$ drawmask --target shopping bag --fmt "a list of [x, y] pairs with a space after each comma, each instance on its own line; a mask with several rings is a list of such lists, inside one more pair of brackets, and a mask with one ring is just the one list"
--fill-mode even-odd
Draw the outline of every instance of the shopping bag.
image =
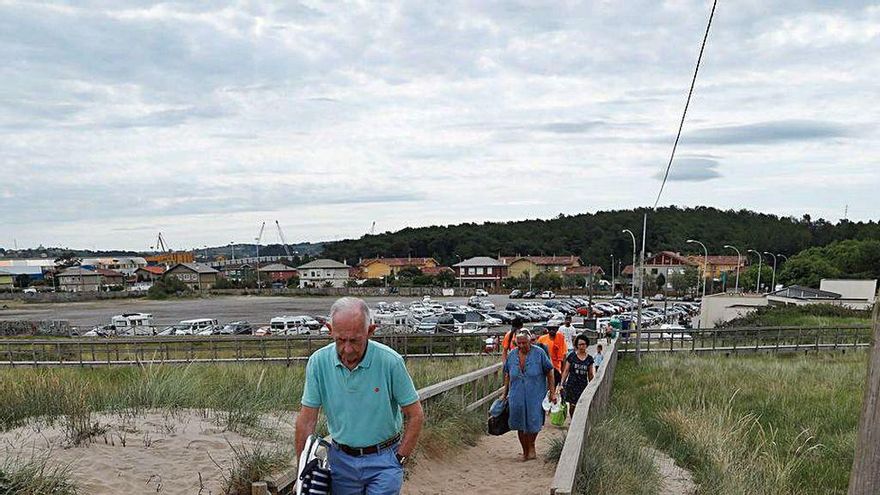
[[550, 414], [550, 421], [552, 425], [557, 426], [564, 426], [565, 421], [567, 413], [567, 406], [564, 402], [560, 400], [551, 407]]
[[498, 415], [493, 415], [488, 418], [487, 430], [490, 435], [498, 436], [510, 431], [509, 423], [509, 405], [505, 399], [503, 409]]

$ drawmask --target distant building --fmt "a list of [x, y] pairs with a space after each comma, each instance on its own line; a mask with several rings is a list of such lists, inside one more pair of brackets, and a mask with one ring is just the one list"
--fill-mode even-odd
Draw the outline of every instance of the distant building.
[[877, 293], [877, 279], [865, 279], [861, 280], [851, 279], [822, 279], [820, 282], [820, 290], [841, 294], [842, 304], [849, 307], [862, 310], [871, 308], [874, 304]]
[[218, 271], [212, 267], [199, 263], [179, 263], [166, 271], [165, 277], [174, 277], [185, 283], [191, 290], [204, 290], [211, 289], [217, 281]]
[[705, 256], [699, 255], [688, 255], [687, 259], [691, 261], [693, 265], [697, 267], [701, 270], [705, 262], [707, 276], [713, 279], [721, 279], [724, 273], [735, 273], [738, 263], [741, 270], [748, 265], [748, 259], [744, 257], [721, 255], [709, 255], [707, 260]]
[[261, 278], [265, 276], [267, 280], [275, 282], [282, 282], [286, 283], [289, 279], [296, 277], [298, 273], [296, 269], [286, 265], [278, 263], [274, 263], [260, 268]]
[[156, 265], [171, 265], [187, 263], [194, 263], [194, 254], [190, 252], [177, 251], [179, 252], [166, 252], [146, 257], [145, 259], [149, 264]]
[[423, 271], [427, 268], [433, 268], [438, 266], [437, 260], [429, 257], [425, 258], [421, 257], [416, 258], [410, 257], [405, 258], [372, 258], [363, 260], [358, 266], [361, 270], [361, 277], [368, 279], [376, 279], [385, 277], [391, 275], [395, 275], [401, 270], [408, 267], [414, 267]]
[[101, 282], [101, 276], [95, 271], [80, 267], [70, 267], [60, 273], [56, 276], [58, 280], [58, 287], [60, 291], [69, 292], [96, 292], [100, 290]]
[[14, 276], [10, 273], [0, 269], [0, 290], [9, 290], [13, 289], [14, 285]]
[[165, 268], [161, 266], [146, 266], [138, 268], [135, 272], [136, 282], [153, 282], [158, 279], [162, 277], [165, 272]]
[[351, 267], [346, 264], [334, 260], [326, 259], [318, 259], [297, 267], [296, 269], [300, 277], [299, 288], [312, 287], [324, 287], [329, 286], [338, 288], [345, 287], [350, 278], [350, 271]]
[[456, 276], [462, 286], [497, 290], [501, 288], [501, 281], [508, 276], [508, 268], [506, 262], [490, 257], [472, 257], [452, 266]]
[[568, 269], [581, 266], [580, 259], [576, 256], [506, 256], [499, 259], [507, 265], [507, 273], [509, 277], [533, 276], [541, 272], [556, 273], [560, 275]]
[[107, 290], [113, 287], [123, 288], [125, 284], [125, 276], [120, 272], [113, 270], [99, 268], [94, 270], [99, 276], [100, 290]]
[[101, 258], [83, 258], [80, 264], [82, 267], [92, 269], [102, 269], [113, 270], [126, 275], [132, 275], [139, 268], [147, 266], [147, 262], [145, 258], [141, 257], [105, 257]]

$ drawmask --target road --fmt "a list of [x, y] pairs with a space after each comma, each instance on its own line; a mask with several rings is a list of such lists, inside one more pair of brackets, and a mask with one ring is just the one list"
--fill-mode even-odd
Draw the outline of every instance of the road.
[[[269, 319], [276, 316], [305, 314], [314, 315], [326, 315], [335, 299], [331, 297], [226, 296], [213, 296], [204, 298], [172, 299], [161, 301], [142, 299], [111, 300], [70, 303], [24, 303], [14, 304], [6, 303], [9, 307], [0, 310], [0, 320], [68, 320], [73, 326], [90, 326], [109, 323], [112, 316], [124, 313], [141, 312], [153, 314], [155, 325], [173, 324], [181, 320], [199, 318], [217, 318], [221, 323], [242, 320], [254, 323], [268, 323]], [[380, 301], [391, 302], [397, 301], [406, 304], [421, 298], [407, 297], [370, 297], [364, 298], [372, 308]], [[507, 296], [493, 295], [489, 298], [500, 310], [510, 301]], [[467, 297], [434, 297], [436, 301], [466, 304]]]

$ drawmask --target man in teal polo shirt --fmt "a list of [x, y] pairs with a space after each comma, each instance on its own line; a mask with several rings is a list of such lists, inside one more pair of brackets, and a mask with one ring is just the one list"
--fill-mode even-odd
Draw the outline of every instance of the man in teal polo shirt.
[[[359, 494], [372, 495], [400, 493], [403, 481], [403, 466], [415, 447], [424, 422], [424, 413], [411, 378], [400, 355], [387, 346], [369, 339], [377, 328], [371, 321], [369, 309], [364, 301], [357, 298], [345, 297], [336, 301], [331, 308], [328, 326], [334, 342], [315, 352], [308, 360], [304, 389], [296, 425], [296, 452], [298, 458], [305, 446], [306, 440], [315, 430], [319, 409], [323, 408], [332, 440], [329, 457], [333, 495]], [[406, 418], [405, 430], [402, 416]]]

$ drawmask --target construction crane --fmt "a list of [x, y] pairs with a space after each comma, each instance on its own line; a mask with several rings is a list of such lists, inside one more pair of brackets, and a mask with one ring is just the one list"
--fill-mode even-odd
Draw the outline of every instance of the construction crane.
[[376, 222], [374, 220], [371, 225], [370, 229], [368, 233], [370, 235], [374, 235], [375, 233]]
[[276, 225], [279, 237], [281, 241], [288, 260], [292, 260], [291, 252], [290, 251], [284, 235], [282, 229], [278, 220], [275, 220]]
[[170, 248], [165, 241], [163, 237], [161, 232], [159, 232], [155, 248], [154, 249], [160, 252], [171, 252]]

